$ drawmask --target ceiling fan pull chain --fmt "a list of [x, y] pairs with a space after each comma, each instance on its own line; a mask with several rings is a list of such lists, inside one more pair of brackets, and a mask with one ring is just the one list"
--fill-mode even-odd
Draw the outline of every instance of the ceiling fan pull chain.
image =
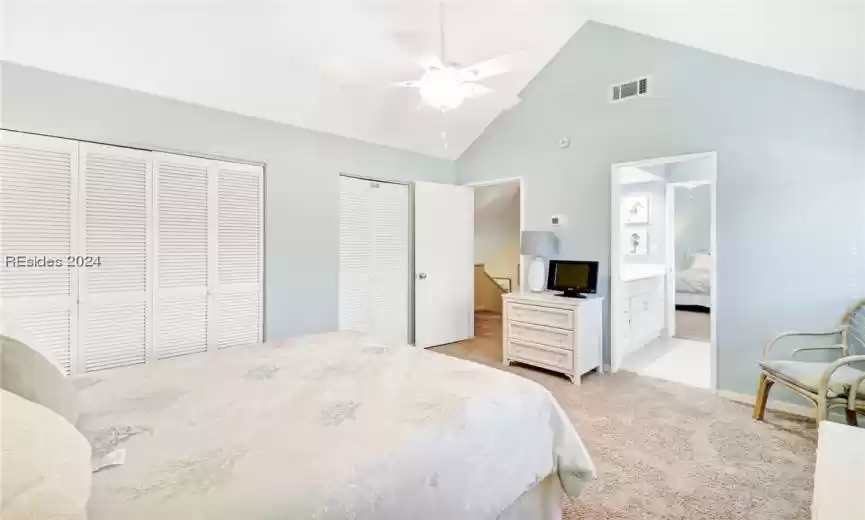
[[445, 53], [445, 8], [444, 1], [439, 3], [440, 19], [440, 52], [442, 64], [446, 67], [448, 66]]

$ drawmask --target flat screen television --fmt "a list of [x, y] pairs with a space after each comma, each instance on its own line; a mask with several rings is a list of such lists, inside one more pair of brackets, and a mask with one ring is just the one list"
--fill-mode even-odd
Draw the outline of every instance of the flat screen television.
[[598, 262], [590, 261], [550, 260], [548, 274], [547, 289], [553, 291], [564, 291], [557, 296], [584, 298], [586, 294], [593, 294], [597, 293]]

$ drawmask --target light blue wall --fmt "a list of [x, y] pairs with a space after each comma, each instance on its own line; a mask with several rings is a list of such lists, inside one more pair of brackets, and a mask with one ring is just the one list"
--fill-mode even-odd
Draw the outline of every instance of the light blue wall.
[[3, 128], [83, 139], [238, 158], [266, 163], [265, 222], [265, 338], [278, 339], [295, 334], [335, 330], [337, 325], [338, 255], [338, 176], [339, 172], [398, 180], [454, 181], [454, 163], [188, 104], [25, 67], [4, 63], [2, 73]]
[[690, 256], [697, 252], [710, 252], [711, 224], [711, 185], [701, 185], [690, 189], [683, 187], [676, 187], [674, 192], [675, 218], [674, 227], [677, 270], [688, 268], [690, 261]]
[[[834, 324], [854, 297], [865, 296], [865, 93], [746, 63], [595, 23], [586, 24], [522, 93], [523, 103], [499, 117], [457, 162], [457, 176], [463, 182], [518, 176], [525, 178], [526, 227], [545, 230], [550, 214], [563, 213], [569, 217], [570, 227], [560, 231], [561, 257], [601, 260], [602, 293], [609, 294], [610, 163], [715, 150], [719, 155], [718, 194], [718, 293], [719, 387], [742, 393], [753, 393], [763, 342], [784, 329], [820, 328]], [[651, 97], [609, 104], [610, 85], [651, 73]], [[573, 144], [565, 150], [556, 146], [562, 136], [570, 136]]]

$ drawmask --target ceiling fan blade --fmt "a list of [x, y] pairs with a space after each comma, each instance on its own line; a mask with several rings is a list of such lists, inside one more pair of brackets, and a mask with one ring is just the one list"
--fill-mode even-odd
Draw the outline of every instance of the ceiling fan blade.
[[480, 84], [471, 82], [461, 83], [460, 88], [463, 94], [466, 99], [481, 96], [485, 94], [494, 93], [495, 90]]
[[409, 81], [404, 81], [392, 83], [391, 86], [397, 87], [414, 88], [418, 88], [421, 86], [421, 82], [417, 80], [413, 80]]
[[460, 69], [459, 73], [461, 81], [476, 81], [502, 74], [508, 72], [513, 69], [516, 64], [516, 55], [512, 54], [508, 54], [489, 59]]
[[426, 71], [434, 69], [439, 70], [446, 68], [438, 56], [433, 55], [427, 57], [420, 60], [419, 61], [420, 66]]

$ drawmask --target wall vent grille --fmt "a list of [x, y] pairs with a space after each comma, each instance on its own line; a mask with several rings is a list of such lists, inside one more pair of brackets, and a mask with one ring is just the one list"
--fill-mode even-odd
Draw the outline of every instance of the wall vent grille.
[[644, 77], [612, 86], [612, 102], [619, 102], [630, 98], [648, 95], [649, 93], [649, 77]]

